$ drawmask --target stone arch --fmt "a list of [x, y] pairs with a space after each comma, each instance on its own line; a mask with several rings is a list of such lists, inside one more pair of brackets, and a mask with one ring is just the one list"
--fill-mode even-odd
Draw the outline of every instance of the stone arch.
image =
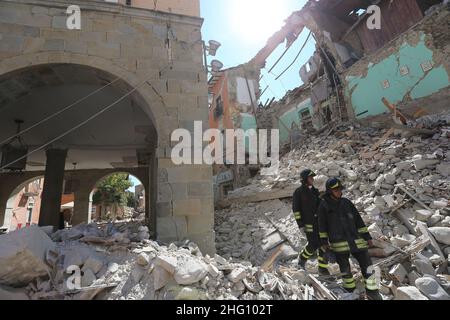
[[[141, 181], [148, 183], [152, 182], [152, 193], [148, 195], [151, 199], [147, 202], [147, 208], [152, 208], [156, 211], [156, 195], [158, 184], [156, 181], [156, 173], [158, 170], [158, 161], [156, 160], [157, 148], [169, 147], [168, 137], [171, 129], [165, 126], [169, 122], [164, 120], [170, 118], [160, 97], [156, 94], [151, 85], [147, 83], [145, 75], [136, 73], [116, 64], [113, 59], [106, 59], [101, 57], [65, 52], [56, 52], [45, 51], [37, 53], [30, 53], [18, 55], [13, 57], [0, 60], [0, 76], [14, 72], [40, 66], [55, 64], [65, 64], [78, 65], [95, 69], [110, 75], [114, 78], [120, 78], [120, 81], [130, 88], [139, 85], [133, 97], [137, 97], [141, 108], [149, 118], [156, 134], [156, 139], [154, 142], [154, 150], [150, 160], [150, 165], [149, 176], [144, 178], [140, 177]], [[3, 194], [1, 185], [0, 187], [0, 223], [3, 223], [4, 213], [6, 208], [7, 196]], [[156, 217], [151, 217], [154, 219], [150, 221], [150, 228], [156, 230]]]
[[[141, 172], [135, 170], [123, 169], [117, 169], [105, 174], [95, 176], [96, 182], [92, 184], [91, 182], [91, 194], [93, 193], [92, 192], [101, 181], [105, 179], [114, 174], [118, 174], [122, 173], [130, 175], [138, 179], [139, 181], [143, 186], [146, 193], [150, 192], [149, 191], [149, 185], [145, 178]], [[145, 205], [146, 213], [145, 211], [146, 217], [147, 221], [148, 220], [150, 216], [150, 205], [148, 199], [148, 197], [146, 197]]]

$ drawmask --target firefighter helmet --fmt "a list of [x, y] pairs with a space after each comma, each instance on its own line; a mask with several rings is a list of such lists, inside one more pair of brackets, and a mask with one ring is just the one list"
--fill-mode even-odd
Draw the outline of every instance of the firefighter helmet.
[[306, 181], [308, 178], [309, 177], [313, 177], [317, 175], [313, 172], [313, 171], [309, 169], [306, 169], [302, 171], [300, 175], [302, 181]]
[[341, 190], [345, 188], [344, 187], [340, 180], [337, 178], [330, 178], [326, 183], [326, 190], [328, 191], [332, 191], [330, 190], [340, 188]]

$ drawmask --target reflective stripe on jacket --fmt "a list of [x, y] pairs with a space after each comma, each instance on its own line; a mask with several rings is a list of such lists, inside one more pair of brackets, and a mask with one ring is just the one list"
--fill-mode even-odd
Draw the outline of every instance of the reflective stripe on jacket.
[[323, 243], [329, 243], [333, 251], [337, 253], [341, 252], [355, 252], [368, 250], [368, 241], [372, 239], [366, 226], [359, 213], [351, 201], [345, 198], [337, 200], [333, 199], [330, 195], [325, 195], [323, 198], [318, 210], [319, 235]]
[[[317, 214], [317, 210], [320, 203], [319, 192], [316, 188], [312, 187], [310, 188], [303, 185], [294, 192], [293, 197], [293, 204], [292, 209], [294, 213], [295, 218], [299, 224], [305, 227], [305, 232], [311, 233], [317, 231], [318, 227]], [[301, 220], [301, 224], [299, 223]]]

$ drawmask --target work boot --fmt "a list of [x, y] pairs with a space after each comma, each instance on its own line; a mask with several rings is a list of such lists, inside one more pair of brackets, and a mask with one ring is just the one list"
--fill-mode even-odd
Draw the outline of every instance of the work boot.
[[319, 277], [320, 276], [329, 276], [331, 275], [328, 269], [319, 267], [318, 270]]
[[369, 300], [383, 300], [383, 299], [380, 293], [379, 294], [379, 290], [366, 290], [366, 294]]
[[298, 263], [298, 267], [299, 269], [303, 269], [304, 271], [306, 264], [307, 260], [302, 258], [303, 257], [300, 257]]

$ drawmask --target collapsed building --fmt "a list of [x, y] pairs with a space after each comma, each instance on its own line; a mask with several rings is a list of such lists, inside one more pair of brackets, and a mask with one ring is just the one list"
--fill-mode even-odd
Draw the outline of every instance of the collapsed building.
[[[209, 81], [210, 105], [210, 124], [223, 122], [225, 128], [280, 129], [280, 148], [286, 152], [302, 141], [302, 135], [326, 129], [339, 122], [352, 121], [379, 122], [386, 125], [385, 112], [390, 110], [382, 103], [383, 98], [413, 118], [426, 114], [432, 114], [448, 109], [448, 102], [450, 79], [449, 42], [448, 33], [449, 9], [447, 1], [423, 1], [407, 0], [370, 2], [360, 0], [344, 1], [335, 0], [331, 1], [310, 1], [299, 11], [295, 12], [287, 19], [284, 27], [269, 39], [266, 46], [248, 63], [216, 73]], [[306, 41], [314, 39], [316, 46], [315, 54], [300, 69], [299, 74], [303, 84], [287, 93], [281, 101], [259, 101], [262, 91], [257, 84], [267, 59], [279, 45], [286, 42], [287, 50], [304, 30], [311, 31]], [[366, 12], [371, 3], [377, 5], [380, 10], [381, 29], [368, 29], [373, 13]], [[222, 79], [229, 79], [224, 87]], [[239, 74], [240, 79], [232, 80]], [[219, 104], [224, 99], [225, 105]]]

